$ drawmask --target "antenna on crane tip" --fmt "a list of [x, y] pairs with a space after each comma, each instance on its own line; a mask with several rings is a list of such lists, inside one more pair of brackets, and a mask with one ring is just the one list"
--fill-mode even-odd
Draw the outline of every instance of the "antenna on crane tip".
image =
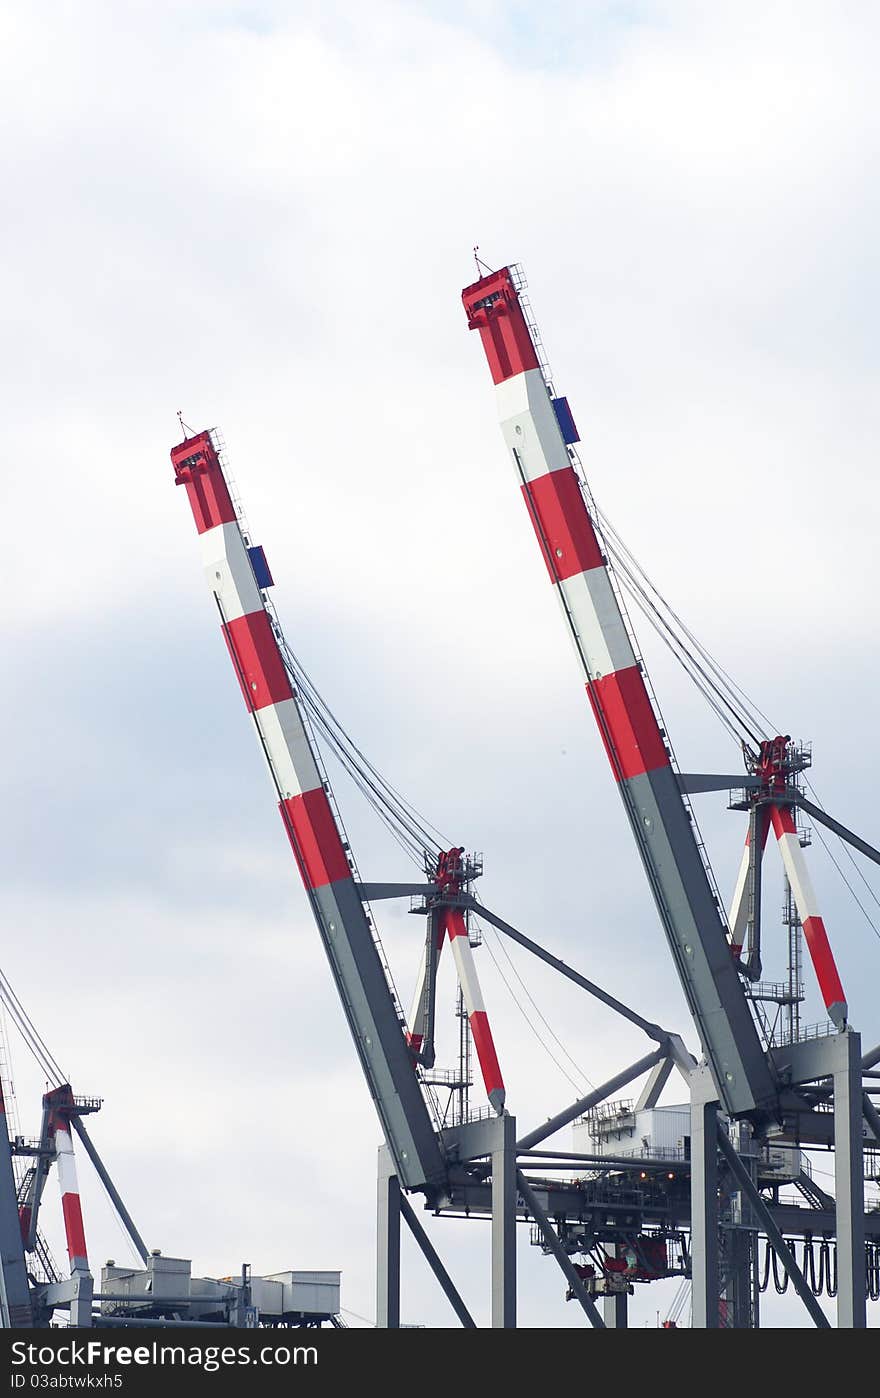
[[479, 258], [479, 245], [473, 245], [473, 253], [478, 273], [481, 278], [485, 274], [489, 274], [494, 270]]
[[184, 439], [194, 435], [194, 430], [185, 423], [182, 414], [182, 410], [177, 410], [177, 415], [180, 426], [180, 428], [184, 435]]

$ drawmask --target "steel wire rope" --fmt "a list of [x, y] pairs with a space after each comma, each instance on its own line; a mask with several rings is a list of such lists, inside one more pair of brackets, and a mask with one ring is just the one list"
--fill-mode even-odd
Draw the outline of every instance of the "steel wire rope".
[[[749, 739], [759, 744], [761, 740], [751, 727], [742, 719], [738, 710], [699, 665], [683, 641], [677, 636], [668, 621], [662, 616], [633, 576], [626, 563], [609, 544], [609, 552], [625, 589], [717, 715], [719, 719], [737, 743], [741, 745], [743, 738], [735, 726], [736, 722]], [[733, 715], [734, 722], [727, 718], [717, 700]]]
[[667, 1311], [665, 1319], [677, 1325], [687, 1307], [690, 1297], [691, 1283], [689, 1278], [683, 1277]]
[[[841, 876], [854, 899], [877, 937], [880, 938], [880, 931], [862, 904], [848, 880], [832, 854], [823, 833], [814, 825], [815, 830], [828, 854]], [[847, 856], [873, 899], [880, 906], [880, 898], [857, 862], [848, 844], [841, 836], [837, 836], [838, 840]], [[825, 812], [825, 807], [811, 782], [805, 778], [805, 783], [812, 795], [817, 805]]]
[[486, 947], [499, 975], [507, 990], [524, 1019], [539, 1043], [563, 1075], [576, 1091], [580, 1092], [583, 1085], [574, 1079], [562, 1063], [558, 1060], [529, 1017], [526, 1011], [506, 977], [493, 952], [489, 941], [483, 941]]
[[407, 854], [419, 867], [423, 866], [426, 852], [435, 843], [411, 822], [400, 808], [390, 801], [367, 769], [352, 760], [350, 755], [331, 727], [325, 722], [319, 710], [315, 709], [303, 693], [303, 698], [316, 727], [330, 747], [343, 769], [354, 782], [358, 789]]
[[[746, 727], [745, 718], [749, 716], [754, 723], [756, 714], [772, 730], [773, 726], [766, 716], [707, 650], [665, 600], [607, 518], [597, 507], [608, 541], [607, 546], [628, 593], [700, 691], [730, 735], [740, 742], [740, 738], [707, 690], [704, 679], [725, 706], [732, 712], [739, 708], [737, 718], [751, 738], [760, 741], [752, 730]], [[726, 683], [729, 699], [725, 697], [697, 663], [648, 595], [647, 588], [655, 595], [716, 675]], [[857, 906], [876, 937], [880, 940], [880, 930], [861, 900], [831, 850], [823, 833], [817, 830], [819, 839]], [[846, 855], [873, 900], [880, 908], [880, 899], [844, 840], [838, 837]], [[812, 784], [804, 779], [818, 805], [823, 806]], [[737, 692], [743, 700], [738, 706], [730, 702]]]
[[406, 819], [401, 818], [398, 808], [389, 801], [378, 784], [361, 764], [353, 760], [337, 732], [325, 718], [320, 707], [314, 702], [301, 671], [291, 670], [292, 674], [303, 702], [317, 729], [350, 779], [410, 859], [418, 865], [423, 864], [425, 836]]
[[[600, 518], [616, 566], [630, 595], [700, 690], [729, 732], [734, 734], [701, 682], [702, 677], [731, 712], [738, 710], [738, 720], [746, 728], [745, 719], [759, 719], [768, 725], [768, 731], [778, 731], [758, 706], [715, 659], [666, 600], [647, 574], [605, 514], [597, 506], [596, 511]], [[720, 682], [726, 686], [729, 698], [725, 697], [696, 662], [668, 621], [661, 615], [661, 606], [690, 641]], [[870, 915], [832, 853], [824, 835], [817, 831], [822, 844], [874, 934], [880, 939], [880, 929]], [[860, 867], [846, 842], [838, 837], [846, 855], [874, 902], [880, 907], [880, 898]], [[811, 782], [805, 778], [805, 783], [819, 806], [824, 807]], [[697, 668], [700, 678], [689, 668], [692, 662]], [[658, 600], [660, 607], [654, 605], [649, 592]], [[755, 733], [747, 729], [752, 738], [758, 738]]]
[[[283, 658], [313, 720], [347, 774], [403, 850], [421, 867], [430, 848], [438, 840], [441, 847], [451, 847], [448, 839], [432, 825], [382, 775], [358, 748], [324, 700], [283, 637], [279, 637]], [[529, 1018], [515, 992], [505, 977], [490, 946], [490, 955], [515, 1004], [548, 1055], [575, 1089], [579, 1091], [584, 1083], [592, 1089], [593, 1083], [560, 1040], [526, 986], [508, 951], [499, 938], [498, 942], [512, 971], [547, 1031], [579, 1076], [580, 1082], [576, 1081], [560, 1062]]]
[[880, 931], [856, 893], [853, 887], [834, 855], [827, 841], [821, 831], [814, 826], [815, 831], [832, 863], [840, 875], [857, 905], [877, 938], [880, 939]]
[[402, 839], [406, 840], [411, 856], [418, 862], [422, 850], [431, 844], [424, 831], [411, 820], [401, 806], [389, 800], [369, 764], [353, 759], [343, 739], [314, 702], [302, 681], [301, 672], [297, 680], [303, 700], [316, 726], [330, 746], [345, 770], [377, 813], [381, 811], [385, 823], [391, 822], [399, 832]]
[[603, 528], [615, 542], [616, 548], [624, 554], [645, 587], [651, 592], [694, 647], [739, 708], [743, 716], [759, 728], [764, 724], [769, 732], [774, 733], [779, 731], [767, 716], [708, 650], [661, 593], [606, 515], [597, 506], [596, 511], [601, 520]]
[[38, 1065], [49, 1079], [56, 1078], [59, 1086], [69, 1081], [28, 1015], [4, 973], [0, 969], [0, 994], [13, 1021]]
[[313, 716], [326, 735], [333, 734], [334, 746], [345, 753], [344, 762], [359, 770], [364, 780], [375, 789], [377, 798], [383, 802], [391, 813], [405, 825], [410, 835], [417, 839], [428, 849], [436, 844], [437, 849], [450, 847], [446, 837], [424, 817], [410, 801], [400, 793], [363, 753], [326, 702], [283, 637], [278, 638], [289, 669]]
[[[490, 934], [492, 939], [500, 948], [512, 971], [538, 1016], [557, 1045], [581, 1079], [591, 1089], [595, 1089], [595, 1085], [575, 1059], [558, 1036], [538, 1005], [524, 981], [503, 938], [492, 929]], [[480, 927], [485, 942], [487, 929]]]
[[[14, 1016], [19, 1031], [39, 1066], [47, 1078], [57, 1077], [59, 1085], [66, 1084], [69, 1080], [67, 1076], [59, 1067], [32, 1022], [21, 1007], [21, 1015], [32, 1033], [27, 1033], [19, 1021], [15, 1012], [10, 1005], [10, 997], [20, 1006], [18, 999], [4, 974], [0, 971], [0, 991], [5, 1009]], [[123, 1227], [110, 1193], [102, 1179], [101, 1181], [103, 1192], [111, 1206], [111, 1210], [116, 1225], [133, 1256], [140, 1259], [127, 1232]], [[42, 1046], [42, 1053], [38, 1049], [38, 1045]]]

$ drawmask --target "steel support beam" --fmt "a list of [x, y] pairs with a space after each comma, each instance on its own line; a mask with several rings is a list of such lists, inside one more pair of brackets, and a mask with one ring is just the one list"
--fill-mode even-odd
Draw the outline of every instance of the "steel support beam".
[[[819, 807], [802, 796], [797, 791], [792, 794], [793, 802], [800, 807], [813, 819], [824, 825], [858, 851], [876, 863], [880, 864], [880, 851], [836, 820]], [[789, 799], [788, 791], [785, 800]]]
[[[818, 1328], [831, 1328], [828, 1321], [796, 1263], [792, 1254], [766, 1203], [761, 1196], [747, 1168], [740, 1159], [721, 1123], [716, 1122], [717, 1144], [739, 1186], [751, 1204], [759, 1226], [766, 1232], [768, 1239], [797, 1292]], [[861, 1284], [864, 1289], [864, 1273]]]
[[148, 1264], [149, 1252], [110, 1176], [79, 1115], [72, 1114], [70, 1118], [71, 1124], [81, 1140], [85, 1150], [103, 1185], [132, 1243], [145, 1266]]
[[399, 1199], [400, 1211], [419, 1247], [464, 1328], [476, 1328], [476, 1324], [457, 1290], [406, 1195], [400, 1192]]
[[521, 1172], [517, 1170], [516, 1181], [519, 1192], [529, 1212], [537, 1223], [546, 1244], [556, 1259], [568, 1282], [575, 1296], [594, 1328], [605, 1328], [605, 1324], [592, 1297], [587, 1292], [570, 1259], [563, 1248], [548, 1216], [539, 1202], [533, 1190]]
[[72, 1289], [69, 1310], [69, 1325], [74, 1328], [87, 1328], [93, 1326], [92, 1314], [94, 1283], [91, 1272], [78, 1271], [70, 1277]]
[[605, 1328], [628, 1328], [628, 1292], [606, 1294], [603, 1298], [603, 1305], [602, 1312]]
[[416, 896], [427, 897], [435, 895], [439, 890], [437, 884], [415, 883], [398, 883], [382, 882], [370, 883], [356, 882], [356, 887], [359, 895], [364, 901], [371, 902], [402, 897], [412, 897]]
[[860, 1035], [848, 1030], [837, 1038], [839, 1063], [833, 1074], [834, 1095], [836, 1228], [838, 1275], [837, 1312], [838, 1328], [866, 1328], [863, 1136], [862, 1131], [863, 1098], [861, 1082]]
[[620, 1001], [576, 971], [482, 905], [471, 895], [462, 899], [462, 903], [487, 922], [549, 965], [620, 1015], [638, 1027], [652, 1039], [665, 1042], [669, 1035], [659, 1026], [646, 1020]]
[[400, 1328], [400, 1189], [387, 1146], [379, 1149], [377, 1216], [377, 1273], [376, 1328]]
[[228, 1322], [211, 1322], [195, 1320], [155, 1319], [149, 1319], [135, 1315], [130, 1317], [108, 1316], [100, 1313], [95, 1318], [101, 1328], [145, 1328], [209, 1328], [214, 1329], [231, 1328]]
[[42, 1291], [39, 1300], [49, 1309], [60, 1308], [69, 1310], [69, 1325], [73, 1328], [89, 1328], [93, 1324], [92, 1311], [94, 1296], [94, 1284], [91, 1273], [78, 1271], [59, 1282], [47, 1285]]
[[691, 1079], [691, 1257], [692, 1279], [692, 1328], [717, 1328], [719, 1323], [719, 1304], [720, 1282], [718, 1180], [717, 1147], [716, 1143], [719, 1102], [710, 1069], [704, 1068], [693, 1071]]
[[505, 1115], [494, 1122], [496, 1139], [491, 1155], [492, 1185], [491, 1264], [491, 1323], [493, 1328], [515, 1328], [517, 1321], [516, 1212], [517, 1201], [516, 1130], [515, 1118]]
[[694, 794], [722, 790], [755, 790], [761, 787], [763, 779], [742, 773], [728, 775], [681, 773], [677, 778], [679, 788], [683, 793]]
[[517, 1148], [521, 1151], [530, 1150], [589, 1109], [601, 1102], [615, 1091], [625, 1086], [649, 1070], [666, 1057], [667, 1049], [665, 1043], [662, 1047], [647, 1055], [599, 1087], [535, 1129], [519, 1141]]
[[671, 1056], [666, 1056], [655, 1064], [636, 1102], [633, 1110], [637, 1112], [650, 1109], [655, 1107], [673, 1069], [675, 1062]]

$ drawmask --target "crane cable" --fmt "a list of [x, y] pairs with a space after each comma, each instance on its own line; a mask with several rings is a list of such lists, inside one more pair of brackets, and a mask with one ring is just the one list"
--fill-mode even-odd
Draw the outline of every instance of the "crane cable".
[[[834, 855], [821, 829], [814, 824], [813, 828], [831, 861], [875, 935], [880, 941], [880, 929], [870, 915]], [[880, 899], [856, 862], [848, 844], [838, 834], [837, 839], [874, 901], [880, 906]], [[824, 809], [812, 784], [805, 778], [806, 783], [817, 805]]]
[[418, 811], [375, 767], [352, 739], [310, 679], [298, 658], [280, 633], [278, 638], [283, 660], [296, 689], [316, 728], [321, 734], [349, 777], [409, 857], [421, 868], [425, 867], [426, 858], [443, 850], [451, 847], [451, 842], [422, 816]]
[[[780, 731], [703, 645], [655, 586], [605, 514], [593, 503], [594, 512], [601, 522], [603, 539], [622, 586], [692, 680], [729, 734], [748, 756], [752, 743], [760, 744], [762, 731], [768, 737]], [[823, 833], [817, 829], [817, 834], [824, 849], [875, 936], [880, 940], [880, 928], [871, 916], [836, 858]], [[874, 902], [880, 907], [880, 898], [856, 861], [848, 844], [837, 835], [843, 850]], [[822, 804], [812, 784], [805, 777], [805, 782], [818, 805]]]
[[[278, 626], [276, 634], [285, 667], [312, 722], [351, 780], [406, 854], [421, 868], [433, 872], [437, 852], [451, 847], [451, 841], [434, 827], [374, 766], [350, 736], [312, 681]], [[552, 1050], [548, 1041], [534, 1022], [504, 972], [489, 943], [485, 941], [492, 962], [524, 1020], [555, 1065], [577, 1091], [581, 1091], [583, 1082], [592, 1087], [592, 1082], [561, 1041], [531, 995], [502, 940], [496, 941], [541, 1022], [576, 1072], [580, 1081], [576, 1080]]]
[[69, 1082], [67, 1075], [62, 1070], [26, 1012], [5, 974], [0, 969], [0, 996], [14, 1025], [17, 1029], [26, 1046], [47, 1079], [59, 1086]]
[[[542, 1047], [573, 1088], [581, 1093], [584, 1083], [593, 1090], [595, 1086], [562, 1042], [542, 1012], [522, 978], [502, 938], [493, 932], [491, 940], [487, 940], [487, 929], [481, 928], [483, 942], [498, 973], [521, 1015]], [[492, 949], [492, 940], [499, 947], [535, 1012], [558, 1047], [568, 1060], [581, 1080], [577, 1081], [555, 1055], [541, 1032], [533, 1022], [514, 988], [510, 983]]]
[[769, 737], [779, 731], [693, 633], [652, 581], [604, 512], [595, 506], [606, 548], [627, 592], [688, 674], [736, 741], [760, 745], [762, 736]]

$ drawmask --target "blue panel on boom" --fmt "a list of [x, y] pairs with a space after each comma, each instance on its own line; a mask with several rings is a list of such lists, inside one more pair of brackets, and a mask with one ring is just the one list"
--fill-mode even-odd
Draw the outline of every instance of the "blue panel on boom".
[[567, 399], [563, 396], [552, 400], [559, 426], [566, 444], [571, 445], [577, 443], [580, 439]]
[[273, 587], [274, 583], [262, 546], [250, 546], [248, 551], [255, 579], [259, 588], [263, 590]]

